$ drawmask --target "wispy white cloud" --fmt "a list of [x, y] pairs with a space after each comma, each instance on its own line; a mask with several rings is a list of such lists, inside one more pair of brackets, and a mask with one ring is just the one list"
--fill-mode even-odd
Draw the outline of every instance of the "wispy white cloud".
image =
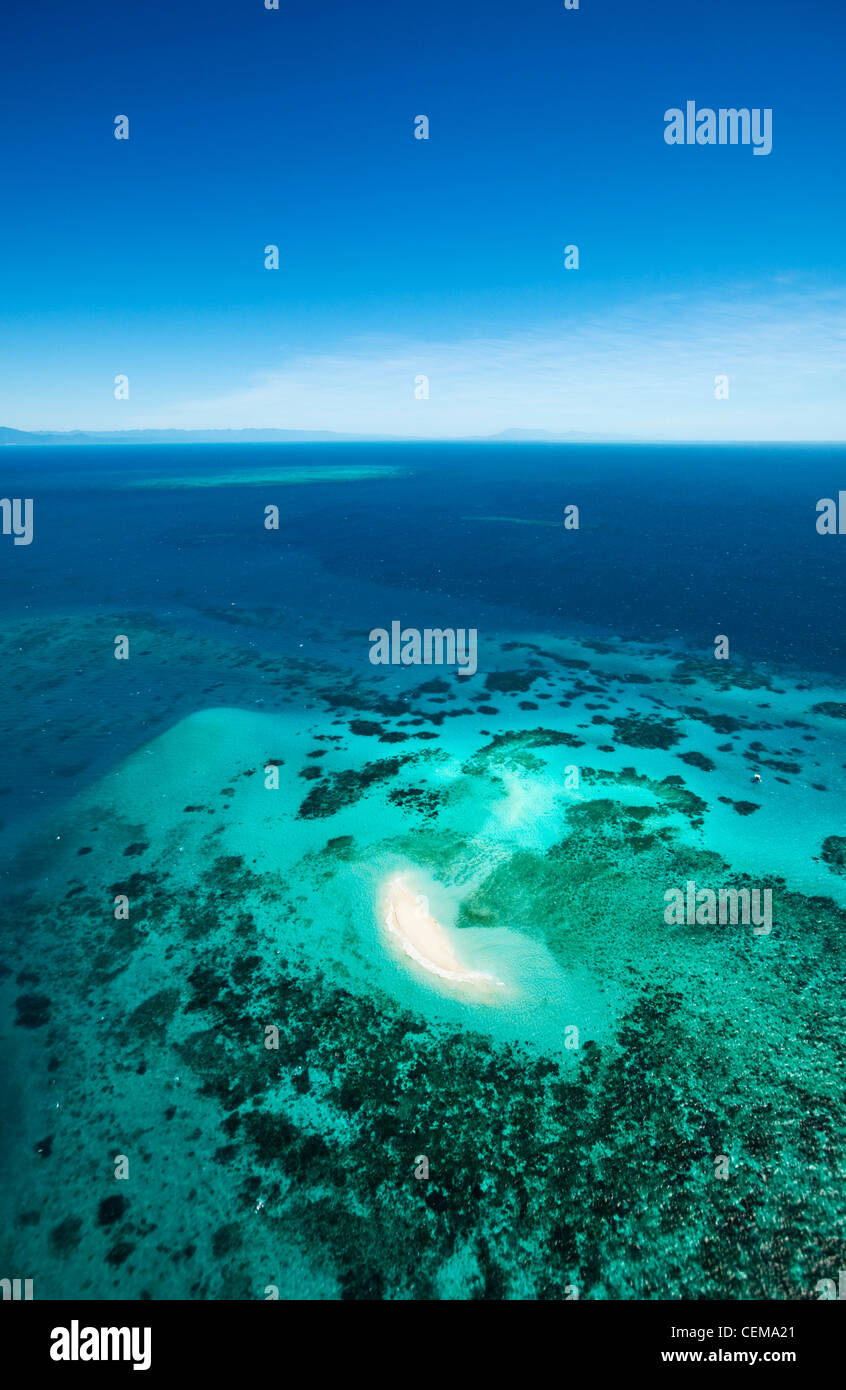
[[[191, 426], [253, 426], [383, 433], [429, 437], [489, 433], [511, 427], [610, 432], [653, 438], [846, 438], [846, 293], [836, 290], [801, 290], [781, 282], [756, 295], [742, 285], [725, 297], [670, 296], [627, 305], [582, 321], [499, 337], [472, 337], [450, 341], [404, 341], [394, 336], [357, 338], [330, 352], [293, 355], [279, 365], [257, 372], [242, 388], [217, 398], [186, 400], [174, 405], [160, 423]], [[414, 381], [421, 373], [430, 380], [429, 400], [415, 400]], [[729, 377], [729, 400], [714, 399], [715, 376]]]
[[[165, 328], [158, 343], [146, 339], [136, 368], [130, 342], [119, 360], [134, 382], [131, 402], [115, 405], [101, 387], [109, 379], [104, 364], [77, 362], [78, 381], [30, 404], [31, 419], [7, 419], [26, 428], [281, 428], [422, 437], [483, 435], [514, 427], [564, 432], [571, 430], [660, 439], [846, 439], [846, 288], [822, 286], [797, 273], [789, 271], [763, 284], [736, 283], [717, 293], [645, 295], [601, 312], [517, 331], [437, 338], [389, 333], [347, 338], [311, 351], [277, 351], [243, 333], [236, 345], [209, 325], [201, 340], [181, 348], [177, 371]], [[430, 399], [415, 399], [414, 382], [422, 374], [429, 379]], [[729, 400], [714, 399], [716, 376], [729, 378]], [[218, 386], [229, 380], [239, 383], [229, 391]], [[241, 366], [254, 353], [254, 370]]]

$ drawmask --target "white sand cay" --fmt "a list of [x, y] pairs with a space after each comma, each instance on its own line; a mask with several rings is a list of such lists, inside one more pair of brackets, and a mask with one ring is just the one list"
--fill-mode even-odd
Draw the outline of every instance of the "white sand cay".
[[426, 897], [414, 891], [401, 874], [396, 874], [387, 883], [384, 898], [384, 924], [402, 953], [413, 960], [426, 971], [451, 984], [472, 989], [474, 993], [494, 997], [496, 991], [504, 989], [504, 982], [489, 973], [472, 969], [458, 955], [446, 928], [430, 914]]

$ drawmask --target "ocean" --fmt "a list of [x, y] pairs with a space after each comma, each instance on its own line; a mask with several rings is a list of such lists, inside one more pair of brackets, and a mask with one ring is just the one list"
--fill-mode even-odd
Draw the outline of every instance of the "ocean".
[[[826, 445], [318, 444], [3, 447], [2, 495], [34, 499], [32, 544], [0, 536], [3, 665], [0, 829], [5, 907], [0, 958], [0, 1218], [3, 1268], [37, 1280], [40, 1298], [598, 1299], [807, 1298], [836, 1269], [843, 1238], [846, 680], [844, 536], [819, 533], [817, 504], [845, 486], [846, 448]], [[472, 629], [477, 666], [373, 664], [372, 632]], [[769, 892], [772, 923], [708, 921], [706, 891]], [[699, 920], [667, 921], [667, 901], [694, 883]]]

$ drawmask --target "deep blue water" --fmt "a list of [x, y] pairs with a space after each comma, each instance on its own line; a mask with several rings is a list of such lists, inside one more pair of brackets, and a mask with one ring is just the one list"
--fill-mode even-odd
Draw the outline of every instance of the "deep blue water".
[[[471, 620], [475, 601], [519, 607], [560, 632], [587, 626], [625, 637], [685, 643], [710, 655], [717, 632], [730, 636], [733, 657], [846, 675], [842, 614], [846, 597], [846, 537], [817, 535], [815, 502], [846, 487], [846, 448], [839, 446], [584, 446], [452, 444], [5, 447], [0, 455], [2, 496], [32, 496], [36, 504], [33, 546], [14, 548], [5, 536], [0, 547], [3, 608], [8, 612], [55, 610], [64, 606], [166, 610], [169, 605], [281, 605], [319, 623], [321, 606], [344, 605], [355, 622], [355, 584], [368, 581], [419, 592], [414, 606], [425, 620], [427, 592], [455, 601], [455, 625]], [[166, 491], [114, 487], [147, 476], [301, 466], [379, 462], [409, 469], [402, 478]], [[299, 551], [319, 561], [328, 578], [318, 593], [287, 563]], [[479, 516], [505, 516], [558, 523], [550, 527], [474, 521]], [[570, 502], [580, 506], [581, 530], [567, 533], [559, 523]], [[263, 507], [272, 501], [281, 507], [280, 531], [262, 529]], [[367, 627], [398, 614], [373, 613], [372, 595], [359, 619]]]

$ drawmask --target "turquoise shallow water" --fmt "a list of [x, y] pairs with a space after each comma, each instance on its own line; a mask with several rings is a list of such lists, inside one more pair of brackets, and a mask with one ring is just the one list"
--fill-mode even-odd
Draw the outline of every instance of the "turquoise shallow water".
[[[9, 749], [3, 830], [6, 902], [0, 994], [4, 1125], [0, 1159], [3, 1264], [36, 1281], [40, 1296], [256, 1298], [548, 1298], [804, 1298], [832, 1271], [843, 1236], [843, 971], [846, 703], [837, 645], [804, 644], [802, 661], [787, 661], [777, 550], [744, 592], [760, 649], [770, 619], [772, 659], [762, 659], [741, 622], [729, 664], [698, 639], [703, 594], [686, 611], [665, 580], [666, 632], [658, 637], [651, 568], [628, 555], [627, 587], [650, 615], [638, 634], [614, 573], [618, 543], [600, 527], [574, 567], [522, 540], [509, 549], [510, 584], [497, 603], [500, 523], [466, 523], [461, 576], [447, 546], [453, 592], [385, 559], [385, 536], [407, 512], [424, 535], [436, 521], [413, 450], [392, 477], [290, 482], [283, 534], [261, 533], [262, 487], [206, 487], [172, 505], [147, 485], [132, 494], [142, 541], [32, 551], [6, 588], [4, 719]], [[423, 896], [464, 962], [508, 985], [495, 1003], [467, 996], [395, 949], [384, 930], [384, 888], [398, 872]], [[479, 626], [479, 672], [371, 667], [366, 633], [398, 616], [412, 624]], [[772, 891], [773, 929], [666, 925], [664, 893], [691, 880], [704, 887], [759, 886]], [[479, 514], [538, 517], [549, 454], [516, 476], [498, 463]], [[102, 536], [118, 491], [85, 476], [88, 537]], [[442, 532], [472, 512], [469, 481], [438, 500]], [[841, 580], [812, 550], [791, 586]], [[608, 560], [608, 590], [587, 595], [598, 553]], [[114, 662], [114, 634], [130, 636], [130, 662]], [[566, 597], [567, 620], [550, 612], [554, 583]], [[45, 484], [47, 525], [60, 490], [55, 476]], [[800, 487], [788, 469], [779, 511]], [[717, 458], [711, 503], [724, 497]], [[710, 628], [735, 631], [722, 608]], [[231, 454], [206, 466], [231, 475]]]

